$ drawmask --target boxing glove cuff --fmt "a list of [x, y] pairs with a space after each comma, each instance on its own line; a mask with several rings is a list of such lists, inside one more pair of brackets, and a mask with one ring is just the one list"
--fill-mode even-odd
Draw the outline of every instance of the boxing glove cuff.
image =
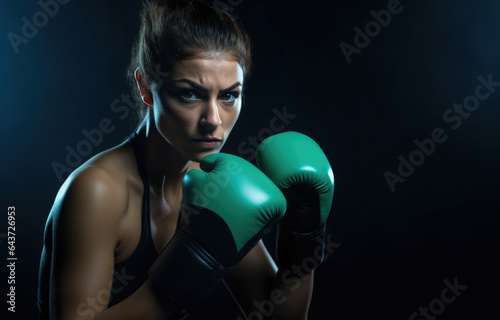
[[317, 268], [320, 265], [324, 258], [324, 249], [326, 224], [322, 225], [314, 231], [306, 233], [299, 233], [287, 228], [281, 221], [278, 226], [277, 235], [277, 257], [278, 265], [287, 269], [289, 269], [293, 266], [303, 266], [308, 260], [315, 263], [307, 263], [308, 269], [313, 264], [313, 270]]
[[190, 306], [202, 300], [211, 292], [221, 279], [225, 268], [187, 234], [181, 230], [177, 230], [174, 236], [158, 258], [149, 270], [148, 273], [151, 279], [161, 286], [163, 294], [172, 302], [176, 305], [184, 307]]

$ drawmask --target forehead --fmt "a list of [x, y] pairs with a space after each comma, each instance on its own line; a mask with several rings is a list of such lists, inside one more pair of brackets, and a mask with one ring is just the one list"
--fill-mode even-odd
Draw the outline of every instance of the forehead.
[[178, 61], [175, 65], [170, 76], [174, 80], [185, 78], [199, 83], [203, 85], [215, 85], [219, 84], [224, 86], [231, 85], [237, 82], [243, 83], [243, 70], [237, 61], [223, 57], [210, 58], [198, 57]]

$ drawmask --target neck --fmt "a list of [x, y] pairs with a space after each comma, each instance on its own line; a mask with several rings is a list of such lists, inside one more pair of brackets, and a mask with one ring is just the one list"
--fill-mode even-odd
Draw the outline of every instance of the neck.
[[167, 141], [163, 137], [157, 130], [152, 113], [148, 111], [148, 113], [137, 131], [139, 138], [139, 143], [143, 144], [145, 152], [144, 159], [150, 188], [154, 195], [166, 199], [172, 199], [180, 200], [182, 197], [182, 179], [193, 163], [182, 155]]

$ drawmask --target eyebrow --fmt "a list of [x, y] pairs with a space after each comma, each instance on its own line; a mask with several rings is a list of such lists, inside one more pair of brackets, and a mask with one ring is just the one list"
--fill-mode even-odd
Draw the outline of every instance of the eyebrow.
[[[184, 79], [174, 80], [171, 82], [177, 83], [181, 83], [183, 82], [188, 84], [200, 91], [204, 93], [208, 93], [208, 89], [193, 81], [188, 79], [186, 79], [182, 78]], [[243, 85], [239, 82], [236, 83], [225, 89], [221, 90], [221, 93], [225, 93], [230, 91], [237, 87], [241, 86]]]

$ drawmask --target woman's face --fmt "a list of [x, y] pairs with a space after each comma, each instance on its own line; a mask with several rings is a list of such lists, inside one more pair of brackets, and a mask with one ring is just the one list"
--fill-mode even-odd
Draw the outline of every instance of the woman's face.
[[224, 58], [208, 58], [197, 57], [177, 62], [172, 71], [161, 83], [152, 89], [154, 117], [156, 126], [161, 135], [181, 154], [191, 161], [200, 162], [203, 157], [220, 151], [238, 118], [241, 108], [241, 100], [243, 81], [243, 71], [239, 64], [235, 61]]

